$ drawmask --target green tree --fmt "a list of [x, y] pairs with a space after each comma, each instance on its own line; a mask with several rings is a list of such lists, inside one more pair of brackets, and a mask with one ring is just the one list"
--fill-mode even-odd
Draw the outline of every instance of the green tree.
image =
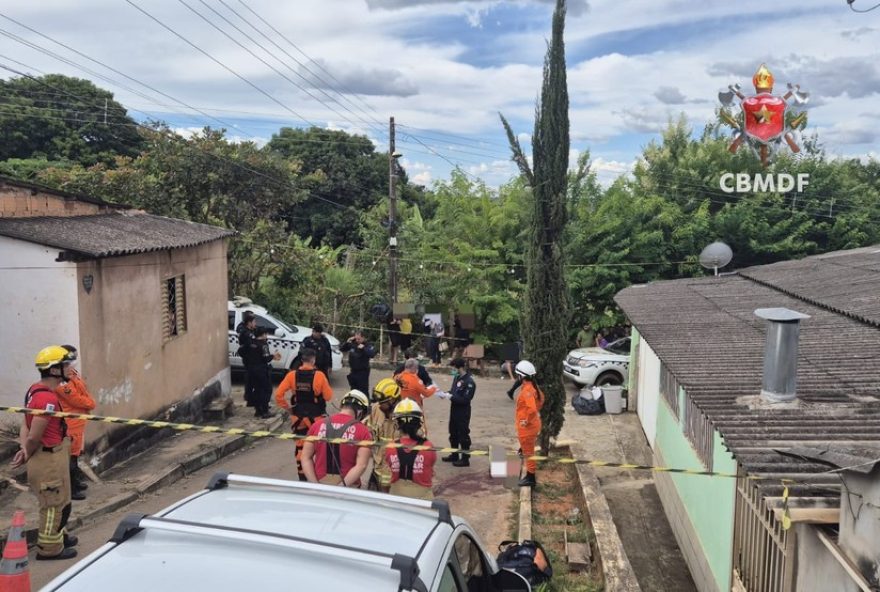
[[388, 194], [388, 155], [378, 154], [368, 137], [352, 135], [345, 132], [314, 127], [306, 130], [285, 127], [272, 137], [268, 145], [269, 150], [299, 165], [301, 172], [301, 185], [313, 198], [282, 213], [291, 232], [312, 238], [314, 245], [324, 243], [334, 246], [355, 243], [358, 237], [358, 228], [351, 223], [361, 212], [374, 206]]
[[532, 142], [534, 165], [530, 167], [511, 127], [502, 117], [516, 162], [532, 186], [533, 200], [526, 260], [526, 288], [522, 312], [522, 329], [525, 354], [535, 365], [546, 395], [546, 402], [542, 410], [543, 429], [541, 438], [543, 449], [548, 450], [549, 438], [557, 436], [563, 425], [566, 394], [559, 369], [560, 361], [565, 357], [567, 342], [562, 337], [568, 334], [569, 305], [564, 273], [564, 251], [562, 242], [567, 220], [568, 190], [569, 134], [568, 95], [563, 34], [567, 1], [557, 0], [553, 17], [552, 34], [544, 64], [544, 73], [541, 97], [538, 105]]
[[118, 155], [135, 156], [145, 144], [135, 122], [120, 103], [114, 100], [111, 92], [99, 88], [89, 81], [56, 74], [50, 74], [38, 78], [23, 76], [0, 81], [0, 96], [5, 106], [0, 112], [0, 135], [4, 140], [0, 145], [0, 160], [42, 158], [52, 161], [65, 160], [89, 166], [98, 163], [112, 163]]

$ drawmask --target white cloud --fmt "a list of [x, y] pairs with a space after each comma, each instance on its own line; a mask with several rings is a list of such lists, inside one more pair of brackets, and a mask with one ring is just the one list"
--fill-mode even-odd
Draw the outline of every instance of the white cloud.
[[415, 185], [429, 186], [432, 180], [432, 176], [430, 171], [422, 171], [411, 178], [411, 180]]

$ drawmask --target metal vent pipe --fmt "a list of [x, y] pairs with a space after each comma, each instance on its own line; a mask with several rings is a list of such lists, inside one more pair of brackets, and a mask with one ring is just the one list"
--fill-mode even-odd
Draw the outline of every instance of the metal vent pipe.
[[797, 395], [797, 367], [800, 321], [811, 317], [786, 308], [767, 308], [754, 310], [755, 315], [768, 321], [764, 353], [762, 387], [761, 396], [770, 403], [793, 401]]

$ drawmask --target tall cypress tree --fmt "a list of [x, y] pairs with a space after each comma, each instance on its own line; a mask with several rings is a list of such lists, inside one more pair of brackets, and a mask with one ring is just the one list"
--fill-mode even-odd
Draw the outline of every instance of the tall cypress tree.
[[562, 426], [566, 394], [561, 375], [561, 363], [566, 353], [566, 340], [569, 318], [569, 305], [563, 272], [564, 268], [562, 237], [567, 219], [567, 189], [570, 140], [569, 135], [569, 105], [563, 35], [567, 0], [557, 0], [552, 22], [552, 35], [544, 63], [542, 93], [537, 107], [532, 142], [534, 163], [531, 168], [509, 123], [501, 116], [513, 153], [513, 158], [532, 187], [533, 205], [529, 222], [529, 241], [526, 259], [527, 284], [521, 317], [521, 325], [525, 355], [536, 366], [539, 382], [547, 396], [542, 412], [543, 430], [540, 441], [545, 451], [550, 438], [557, 436]]

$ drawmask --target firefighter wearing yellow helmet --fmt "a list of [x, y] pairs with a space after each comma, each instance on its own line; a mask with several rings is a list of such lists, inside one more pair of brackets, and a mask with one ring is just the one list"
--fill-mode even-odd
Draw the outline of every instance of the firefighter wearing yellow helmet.
[[[62, 418], [44, 415], [25, 414], [20, 433], [20, 449], [15, 455], [12, 462], [13, 468], [26, 463], [29, 487], [38, 499], [40, 522], [37, 541], [37, 560], [70, 559], [76, 556], [76, 538], [65, 533], [65, 528], [71, 512], [71, 488], [69, 468], [70, 442], [66, 434], [66, 424]], [[60, 346], [54, 345], [42, 349], [35, 358], [35, 365], [40, 374], [40, 380], [29, 388], [25, 397], [25, 406], [30, 409], [48, 412], [63, 412], [56, 390], [66, 379], [65, 364], [69, 363], [67, 350]]]
[[392, 416], [400, 432], [400, 436], [395, 442], [396, 446], [386, 448], [385, 453], [386, 461], [391, 471], [391, 481], [390, 494], [432, 500], [433, 472], [437, 457], [431, 442], [422, 436], [424, 417], [422, 410], [418, 404], [411, 399], [403, 399], [394, 408]]
[[[370, 416], [366, 422], [373, 436], [373, 440], [384, 443], [394, 442], [399, 436], [397, 425], [392, 416], [394, 407], [400, 400], [401, 390], [400, 386], [394, 379], [386, 378], [379, 381], [372, 391]], [[373, 467], [369, 488], [387, 493], [390, 487], [391, 472], [385, 461], [385, 452], [383, 447], [373, 447]]]

